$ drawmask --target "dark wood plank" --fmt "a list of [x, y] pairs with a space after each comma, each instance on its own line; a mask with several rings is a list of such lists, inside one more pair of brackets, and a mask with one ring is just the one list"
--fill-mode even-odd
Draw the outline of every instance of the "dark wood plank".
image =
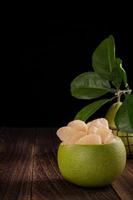
[[6, 141], [7, 148], [5, 152], [0, 155], [0, 170], [1, 168], [0, 175], [0, 200], [29, 200], [31, 199], [32, 185], [32, 176], [33, 164], [34, 144], [34, 130], [32, 129], [17, 129], [14, 128], [10, 129], [5, 129], [3, 133]]
[[37, 132], [36, 142], [35, 149], [35, 155], [33, 173], [33, 181], [32, 196], [32, 200], [65, 200], [82, 200], [80, 199], [87, 200], [109, 200], [111, 199], [116, 200], [120, 199], [115, 192], [111, 186], [106, 187], [97, 189], [84, 188], [76, 186], [64, 180], [60, 174], [58, 169], [56, 157], [57, 152], [57, 148], [58, 142], [59, 142], [55, 136], [55, 130], [49, 129], [38, 129]]
[[6, 139], [4, 134], [6, 129], [5, 127], [1, 127], [0, 130], [0, 155], [2, 155], [2, 154], [6, 149], [6, 140], [4, 139]]
[[127, 163], [127, 165], [125, 169], [123, 174], [112, 184], [114, 189], [115, 189], [119, 196], [120, 196], [121, 200], [133, 200], [133, 160], [128, 160]]
[[5, 148], [2, 147], [3, 151], [0, 151], [0, 200], [49, 200], [51, 199], [58, 200], [62, 199], [63, 200], [73, 199], [78, 200], [84, 199], [85, 200], [105, 200], [103, 199], [109, 200], [111, 199], [116, 200], [120, 199], [125, 200], [131, 200], [133, 196], [133, 160], [128, 160], [126, 168], [123, 174], [110, 186], [102, 188], [96, 189], [84, 188], [76, 186], [64, 180], [59, 172], [56, 158], [59, 141], [55, 134], [55, 129], [12, 129], [2, 128], [0, 130], [0, 134], [5, 142], [2, 144], [5, 144]]

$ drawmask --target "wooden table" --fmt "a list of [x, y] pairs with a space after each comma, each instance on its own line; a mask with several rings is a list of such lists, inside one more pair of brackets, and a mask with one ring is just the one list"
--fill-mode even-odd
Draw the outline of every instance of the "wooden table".
[[47, 128], [1, 128], [0, 133], [4, 137], [6, 149], [0, 153], [0, 200], [121, 200], [133, 200], [133, 160], [131, 159], [127, 161], [127, 165], [125, 170], [123, 174], [114, 182], [110, 185], [106, 187], [97, 189], [85, 188], [79, 187], [65, 181], [60, 174], [58, 169], [56, 157], [57, 149], [59, 143], [58, 139], [55, 134], [55, 129]]

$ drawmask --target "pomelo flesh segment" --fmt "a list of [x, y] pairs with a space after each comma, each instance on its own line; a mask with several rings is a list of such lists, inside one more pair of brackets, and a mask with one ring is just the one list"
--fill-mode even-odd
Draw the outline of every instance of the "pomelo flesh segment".
[[101, 127], [109, 128], [108, 123], [108, 121], [107, 120], [103, 118], [98, 118], [100, 119], [93, 120], [91, 123], [91, 125], [93, 125], [99, 128], [99, 127], [103, 126]]
[[73, 134], [71, 134], [70, 138], [68, 140], [64, 140], [63, 144], [75, 144], [76, 142], [77, 141], [81, 138], [85, 136], [86, 134], [86, 132], [82, 131], [76, 131], [74, 130]]
[[64, 127], [60, 128], [57, 132], [57, 136], [61, 139], [60, 140], [67, 144], [71, 144], [76, 142], [75, 141], [82, 137], [86, 135], [87, 133], [83, 131], [78, 131], [70, 127]]
[[77, 144], [85, 144], [83, 145], [87, 144], [85, 145], [90, 144], [102, 144], [101, 137], [98, 135], [94, 134], [91, 134], [87, 135], [79, 139], [76, 143]]
[[88, 127], [87, 126], [85, 122], [80, 120], [74, 120], [70, 122], [69, 122], [67, 126], [77, 130], [79, 131], [83, 131], [87, 132]]
[[97, 134], [95, 133], [99, 130], [98, 129], [97, 127], [92, 125], [93, 126], [89, 126], [87, 133], [88, 134]]
[[101, 128], [97, 129], [96, 134], [97, 134], [101, 137], [102, 141], [102, 143], [106, 143], [104, 142], [108, 139], [106, 138], [110, 138], [108, 137], [112, 135], [113, 137], [112, 131], [109, 129], [103, 127], [99, 127]]
[[91, 124], [91, 122], [88, 122], [87, 125], [88, 128], [90, 128]]
[[106, 144], [111, 143], [116, 141], [116, 139], [114, 135], [113, 134], [109, 134], [104, 140], [103, 143]]
[[70, 136], [71, 131], [72, 133], [72, 128], [70, 127], [64, 126], [66, 127], [62, 127], [58, 129], [56, 133], [59, 138], [61, 141], [68, 140]]

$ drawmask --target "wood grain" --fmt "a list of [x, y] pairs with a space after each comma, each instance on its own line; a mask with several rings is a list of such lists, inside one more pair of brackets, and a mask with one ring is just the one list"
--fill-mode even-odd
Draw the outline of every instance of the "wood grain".
[[0, 161], [0, 169], [1, 167], [0, 176], [0, 200], [30, 200], [31, 198], [32, 175], [32, 171], [33, 159], [32, 160], [33, 155], [34, 137], [34, 133], [32, 129], [6, 129], [4, 132], [4, 136], [7, 140], [8, 139], [6, 152], [1, 156]]
[[123, 174], [115, 181], [114, 182], [112, 185], [113, 187], [117, 192], [117, 193], [119, 196], [121, 200], [133, 200], [133, 160], [128, 160], [127, 163], [126, 169], [125, 169]]
[[66, 200], [120, 200], [129, 200], [133, 199], [133, 159], [128, 160], [126, 168], [124, 172], [113, 184], [103, 188], [91, 189], [93, 188], [85, 188], [77, 186], [68, 182], [63, 179], [59, 171], [57, 163], [57, 150], [59, 141], [55, 134], [57, 129], [47, 128], [2, 128], [0, 131], [0, 135], [2, 134], [5, 141], [5, 145], [6, 149], [0, 153], [0, 200]]

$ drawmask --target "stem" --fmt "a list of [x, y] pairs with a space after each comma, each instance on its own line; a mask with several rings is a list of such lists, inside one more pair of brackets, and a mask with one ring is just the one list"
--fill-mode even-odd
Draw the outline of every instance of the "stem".
[[117, 90], [116, 94], [117, 98], [117, 102], [120, 102], [121, 98], [121, 94], [122, 95], [120, 90]]
[[132, 90], [131, 89], [128, 89], [124, 90], [116, 90], [118, 91], [114, 94], [117, 96], [117, 102], [120, 102], [121, 98], [122, 95], [128, 93], [126, 94], [131, 94]]
[[125, 90], [118, 90], [123, 94], [127, 94], [125, 93], [130, 94], [131, 94], [132, 90], [133, 89], [127, 89]]
[[117, 98], [117, 102], [120, 102], [121, 96], [122, 95], [118, 95]]

